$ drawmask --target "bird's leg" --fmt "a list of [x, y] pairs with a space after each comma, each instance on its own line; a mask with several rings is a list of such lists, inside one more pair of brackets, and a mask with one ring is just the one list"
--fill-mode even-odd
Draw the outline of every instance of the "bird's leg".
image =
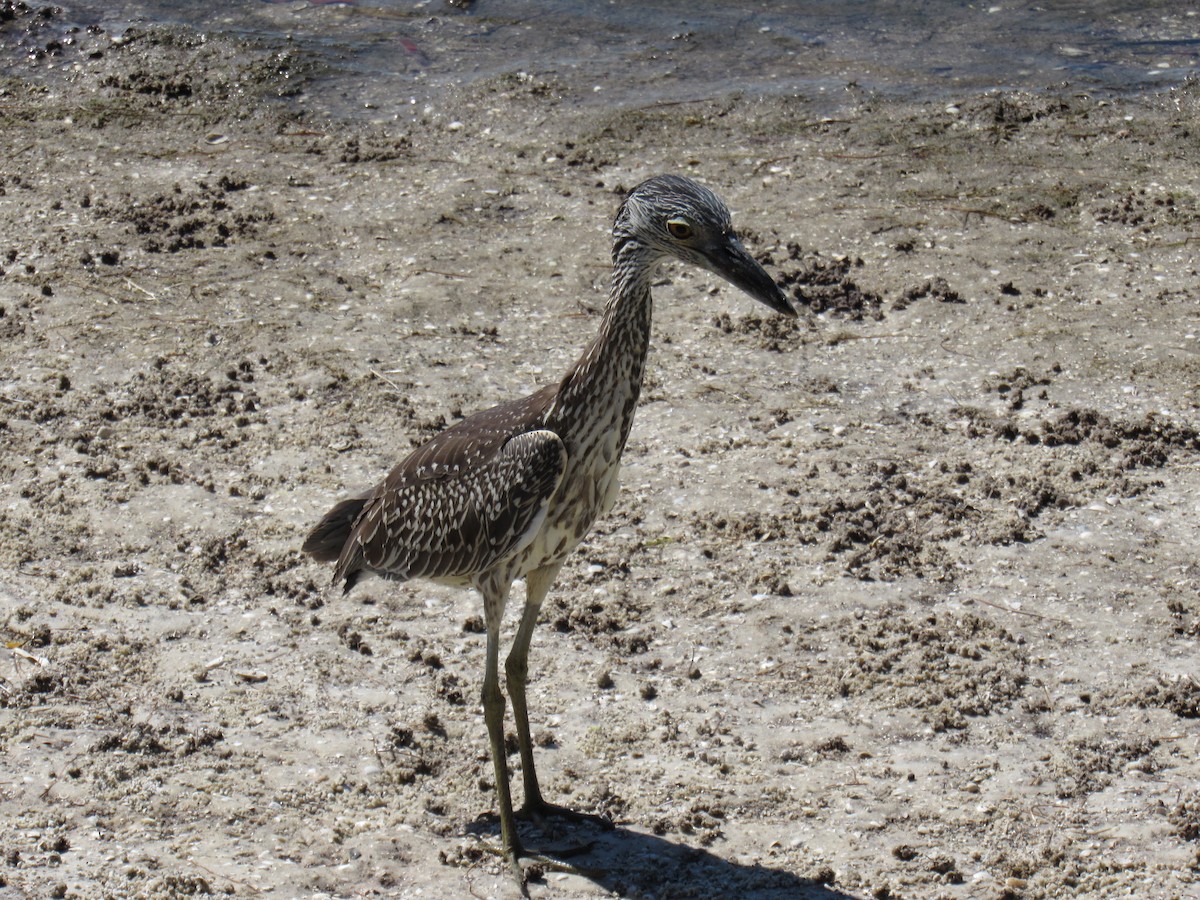
[[528, 675], [528, 658], [531, 639], [543, 601], [561, 566], [560, 562], [531, 572], [526, 575], [526, 601], [519, 627], [506, 662], [507, 685], [512, 702], [521, 759], [524, 790], [524, 804], [516, 815], [536, 821], [549, 816], [598, 822], [611, 829], [611, 822], [601, 817], [576, 811], [546, 802], [542, 796], [535, 769], [526, 695]]
[[524, 874], [517, 859], [523, 852], [516, 830], [505, 750], [504, 721], [505, 701], [499, 685], [498, 664], [500, 623], [507, 593], [507, 586], [502, 588], [491, 583], [479, 587], [484, 599], [487, 636], [485, 673], [482, 696], [484, 715], [489, 735], [490, 749], [493, 760], [501, 830], [501, 853], [515, 874], [523, 896], [528, 896]]
[[[506, 755], [504, 728], [505, 699], [499, 687], [498, 664], [500, 625], [509, 584], [497, 585], [494, 579], [487, 579], [478, 586], [484, 600], [487, 637], [485, 672], [482, 696], [482, 702], [494, 767], [501, 832], [501, 845], [499, 852], [509, 866], [515, 877], [522, 897], [529, 897], [525, 873], [519, 861], [522, 856], [544, 868], [586, 873], [551, 856], [527, 853], [523, 848], [516, 829]], [[527, 716], [523, 716], [524, 740], [523, 748], [528, 746], [528, 731]], [[521, 686], [521, 709], [524, 709], [524, 683], [522, 679]], [[528, 642], [526, 638], [522, 659], [527, 658]], [[514, 696], [514, 710], [518, 707]]]
[[526, 577], [526, 601], [519, 627], [506, 662], [507, 683], [512, 702], [521, 759], [525, 799], [522, 813], [534, 815], [546, 806], [541, 794], [535, 770], [526, 696], [526, 687], [528, 679], [528, 658], [531, 639], [542, 603], [561, 566], [553, 565], [528, 573]]

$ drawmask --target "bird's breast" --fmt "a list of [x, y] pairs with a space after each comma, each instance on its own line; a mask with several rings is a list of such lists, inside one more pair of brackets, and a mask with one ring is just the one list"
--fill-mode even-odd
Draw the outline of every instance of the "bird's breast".
[[620, 459], [629, 425], [623, 420], [625, 411], [623, 403], [614, 410], [614, 416], [599, 417], [571, 436], [568, 463], [561, 483], [550, 503], [545, 519], [539, 532], [517, 561], [517, 574], [523, 574], [554, 562], [560, 562], [582, 541], [598, 518], [613, 507], [619, 491]]

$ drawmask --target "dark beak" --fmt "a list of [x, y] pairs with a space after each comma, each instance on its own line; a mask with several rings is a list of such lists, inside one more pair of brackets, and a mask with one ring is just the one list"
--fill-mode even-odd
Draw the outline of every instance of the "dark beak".
[[794, 318], [797, 314], [785, 293], [755, 259], [751, 256], [737, 239], [730, 235], [705, 255], [713, 271], [750, 296], [778, 313]]

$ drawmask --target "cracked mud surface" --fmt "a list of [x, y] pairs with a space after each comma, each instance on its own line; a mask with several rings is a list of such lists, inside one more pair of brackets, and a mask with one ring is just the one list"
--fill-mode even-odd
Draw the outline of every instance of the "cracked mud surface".
[[581, 107], [570, 84], [504, 77], [456, 95], [450, 115], [392, 127], [300, 119], [279, 103], [306, 65], [285, 53], [179, 31], [132, 31], [115, 44], [99, 28], [66, 41], [36, 9], [5, 2], [0, 25], [7, 42], [70, 60], [69, 75], [12, 74], [0, 81], [0, 617], [6, 646], [0, 664], [0, 896], [514, 896], [481, 840], [494, 837], [492, 778], [478, 696], [483, 667], [480, 608], [469, 592], [369, 582], [344, 599], [297, 549], [307, 528], [342, 493], [373, 483], [397, 456], [460, 416], [554, 379], [592, 335], [606, 293], [607, 228], [622, 192], [653, 172], [684, 170], [711, 183], [804, 313], [796, 322], [769, 317], [703, 272], [670, 267], [660, 280], [648, 380], [625, 460], [622, 498], [564, 570], [533, 643], [530, 708], [547, 798], [613, 817], [615, 831], [527, 832], [532, 845], [594, 841], [591, 877], [545, 873], [533, 896], [1184, 897], [1200, 891], [1199, 598], [1194, 542], [1200, 518], [1200, 321], [1194, 261], [1199, 162], [1196, 88], [1119, 101], [1069, 94], [964, 97], [956, 106], [864, 101], [826, 122], [799, 101], [739, 99], [623, 112]]

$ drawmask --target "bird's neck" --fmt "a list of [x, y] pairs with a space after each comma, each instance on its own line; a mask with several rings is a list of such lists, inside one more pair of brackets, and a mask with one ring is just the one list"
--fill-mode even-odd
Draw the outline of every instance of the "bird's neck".
[[598, 332], [561, 383], [557, 405], [562, 413], [571, 410], [610, 410], [613, 414], [609, 426], [619, 430], [621, 447], [627, 437], [642, 384], [651, 329], [652, 307], [650, 283], [657, 266], [658, 256], [633, 241], [625, 241], [615, 252], [611, 289]]

